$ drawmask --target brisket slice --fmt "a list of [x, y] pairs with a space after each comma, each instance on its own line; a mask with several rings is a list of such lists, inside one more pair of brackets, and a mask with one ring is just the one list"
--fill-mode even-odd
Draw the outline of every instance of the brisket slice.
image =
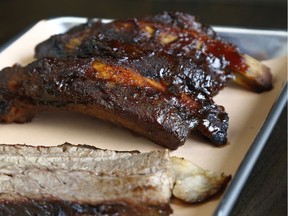
[[1, 145], [0, 148], [0, 215], [12, 216], [20, 214], [24, 216], [29, 215], [97, 215], [169, 215], [172, 211], [169, 205], [174, 179], [174, 175], [170, 160], [168, 151], [156, 151], [148, 153], [126, 152], [118, 152], [107, 150], [103, 150], [85, 146], [72, 146], [68, 144], [55, 147], [36, 147], [20, 145]]
[[221, 192], [227, 185], [232, 177], [225, 174], [203, 169], [192, 162], [175, 156], [170, 157], [168, 150], [161, 150], [144, 153], [136, 151], [121, 151], [105, 150], [85, 145], [73, 145], [66, 143], [62, 145], [50, 147], [21, 145], [0, 145], [0, 215], [10, 216], [15, 215], [81, 215], [157, 215], [168, 215], [173, 212], [170, 206], [170, 200], [172, 196], [188, 203], [196, 203], [204, 201]]

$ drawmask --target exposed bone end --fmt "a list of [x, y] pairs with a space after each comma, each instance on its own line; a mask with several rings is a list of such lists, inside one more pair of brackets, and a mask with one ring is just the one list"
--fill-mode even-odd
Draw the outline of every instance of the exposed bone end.
[[250, 56], [245, 54], [246, 55], [243, 55], [244, 62], [246, 63], [248, 67], [247, 71], [243, 72], [235, 73], [235, 82], [240, 84], [250, 89], [255, 92], [260, 93], [262, 92], [271, 90], [273, 88], [272, 83], [272, 75], [270, 69], [259, 61]]
[[207, 199], [214, 195], [218, 193], [224, 188], [225, 188], [228, 183], [231, 179], [230, 175], [228, 176], [223, 173], [219, 173], [208, 170], [205, 170], [191, 162], [182, 158], [175, 157], [171, 157], [171, 159], [173, 166], [176, 179], [175, 185], [173, 191], [173, 195], [178, 198], [184, 201], [191, 203], [197, 203]]

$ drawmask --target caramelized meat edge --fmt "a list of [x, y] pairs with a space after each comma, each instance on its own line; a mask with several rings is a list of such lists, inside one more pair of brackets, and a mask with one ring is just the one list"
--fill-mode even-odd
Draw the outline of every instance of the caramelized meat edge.
[[175, 149], [184, 144], [192, 129], [199, 129], [205, 136], [209, 138], [217, 145], [225, 144], [227, 140], [228, 117], [223, 107], [216, 105], [213, 100], [200, 93], [195, 94], [183, 91], [175, 85], [171, 85], [168, 81], [145, 76], [138, 70], [123, 62], [111, 58], [104, 58], [64, 59], [46, 58], [40, 59], [24, 67], [18, 65], [4, 69], [0, 73], [0, 122], [26, 122], [31, 120], [36, 113], [46, 111], [64, 110], [83, 113], [121, 125], [143, 135], [161, 145], [171, 149]]
[[[178, 12], [172, 13], [164, 12], [164, 13], [149, 16], [116, 20], [107, 24], [100, 21], [92, 22], [78, 26], [64, 34], [53, 36], [36, 47], [36, 57], [68, 57], [75, 56], [82, 57], [86, 55], [103, 55], [103, 51], [107, 52], [111, 55], [121, 47], [132, 46], [139, 46], [141, 50], [151, 50], [157, 52], [161, 52], [178, 57], [187, 57], [197, 61], [206, 62], [212, 70], [206, 73], [212, 72], [222, 81], [217, 88], [214, 85], [214, 91], [210, 92], [213, 96], [221, 89], [226, 86], [227, 82], [232, 79], [239, 84], [256, 92], [266, 91], [272, 89], [272, 78], [270, 69], [251, 57], [247, 59], [246, 55], [241, 54], [236, 46], [218, 38], [216, 34], [211, 27], [201, 23], [198, 18], [185, 13]], [[112, 52], [107, 49], [105, 42], [110, 41], [110, 49]]]

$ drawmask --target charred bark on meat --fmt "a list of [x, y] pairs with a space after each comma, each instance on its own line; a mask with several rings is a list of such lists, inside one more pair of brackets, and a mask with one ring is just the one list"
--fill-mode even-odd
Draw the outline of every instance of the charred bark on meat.
[[4, 69], [0, 72], [0, 122], [29, 122], [37, 112], [53, 110], [63, 110], [79, 112], [119, 124], [144, 136], [163, 146], [174, 149], [183, 144], [192, 130], [197, 129], [217, 145], [224, 145], [227, 141], [228, 116], [223, 107], [215, 104], [212, 97], [226, 86], [229, 80], [234, 79], [241, 84], [258, 92], [269, 90], [272, 86], [270, 70], [255, 59], [241, 54], [236, 46], [219, 39], [212, 28], [199, 22], [198, 18], [187, 14], [178, 12], [172, 13], [164, 13], [144, 17], [116, 20], [109, 23], [104, 23], [100, 20], [90, 20], [86, 23], [75, 27], [65, 33], [53, 36], [49, 39], [37, 45], [35, 49], [37, 60], [25, 67], [16, 66]]
[[218, 145], [226, 144], [228, 117], [223, 108], [215, 104], [212, 99], [198, 92], [181, 90], [181, 86], [173, 85], [173, 77], [169, 75], [169, 79], [160, 79], [159, 77], [143, 76], [141, 70], [126, 62], [122, 62], [113, 58], [99, 57], [98, 58], [72, 59], [46, 58], [40, 59], [24, 67], [17, 65], [13, 67], [4, 69], [0, 73], [1, 92], [0, 101], [4, 104], [1, 110], [0, 121], [5, 122], [25, 122], [31, 120], [34, 114], [42, 111], [63, 110], [78, 112], [116, 123], [128, 128], [148, 138], [161, 145], [171, 149], [175, 149], [184, 144], [191, 131], [201, 125], [201, 121], [213, 115], [217, 121], [210, 121], [209, 127], [215, 130], [202, 130], [204, 135], [208, 137]]
[[[110, 23], [104, 23], [91, 20], [87, 23], [76, 27], [64, 34], [53, 36], [36, 47], [36, 57], [66, 57], [77, 56], [81, 57], [86, 54], [95, 54], [95, 49], [110, 53], [115, 51], [124, 46], [139, 46], [141, 50], [151, 50], [157, 52], [161, 52], [178, 57], [187, 57], [197, 61], [199, 60], [204, 61], [208, 64], [218, 81], [218, 86], [214, 86], [214, 95], [225, 86], [228, 81], [232, 79], [237, 83], [256, 92], [262, 92], [272, 89], [272, 78], [270, 69], [255, 59], [251, 62], [246, 56], [241, 54], [236, 46], [220, 39], [210, 26], [201, 23], [197, 17], [185, 13], [177, 12], [173, 13], [163, 12], [165, 13], [142, 17], [116, 20]], [[83, 50], [83, 44], [88, 42], [94, 44], [93, 49]], [[110, 47], [107, 48], [105, 41], [110, 40]], [[97, 46], [90, 40], [96, 39]], [[255, 68], [255, 64], [260, 66]], [[207, 73], [211, 73], [210, 69]]]

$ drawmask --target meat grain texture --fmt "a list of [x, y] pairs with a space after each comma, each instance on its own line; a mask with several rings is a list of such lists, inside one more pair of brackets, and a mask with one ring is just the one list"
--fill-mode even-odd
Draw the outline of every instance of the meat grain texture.
[[168, 149], [143, 153], [136, 151], [123, 152], [98, 149], [94, 147], [85, 145], [73, 145], [66, 143], [62, 145], [51, 147], [19, 145], [0, 145], [0, 215], [12, 216], [17, 215], [103, 215], [169, 215], [173, 212], [169, 204], [172, 195], [186, 202], [201, 202], [222, 191], [228, 183], [231, 177], [223, 174], [205, 170], [182, 158], [170, 157]]

